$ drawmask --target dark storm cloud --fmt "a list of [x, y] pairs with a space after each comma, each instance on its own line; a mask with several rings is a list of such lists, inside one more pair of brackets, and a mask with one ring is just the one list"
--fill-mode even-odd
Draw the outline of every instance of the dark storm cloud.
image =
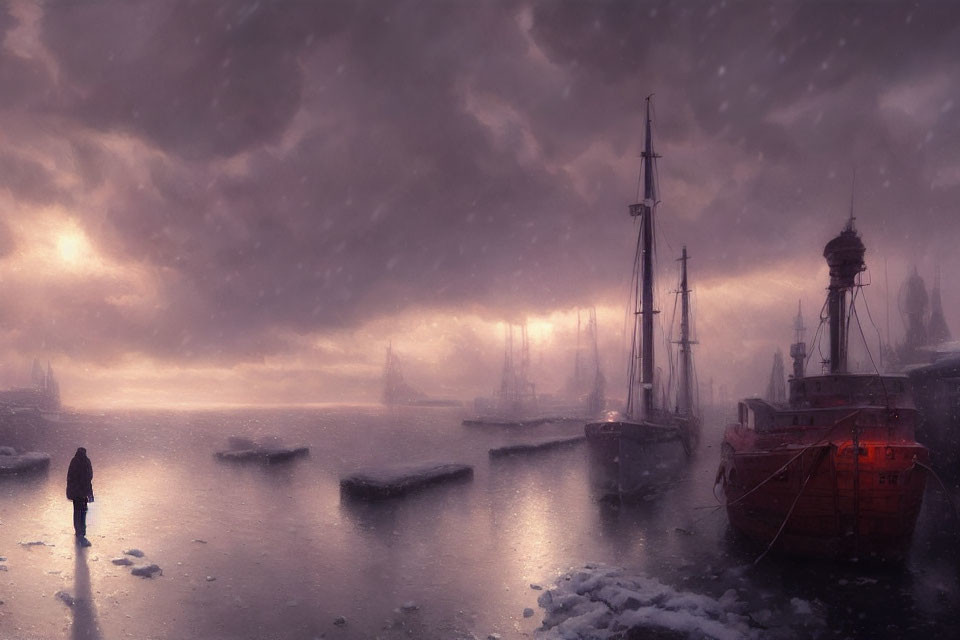
[[160, 2], [142, 1], [129, 3], [107, 2], [50, 6], [44, 18], [44, 41], [77, 91], [75, 100], [67, 109], [91, 126], [119, 129], [144, 136], [160, 146], [190, 157], [230, 155], [279, 134], [299, 105], [302, 80], [298, 58], [314, 38], [327, 36], [350, 13], [347, 2]]
[[[148, 313], [132, 316], [105, 300], [97, 287], [63, 340], [97, 322], [120, 352], [125, 348], [167, 357], [255, 358], [290, 347], [275, 333], [347, 326], [412, 306], [474, 307], [494, 318], [590, 302], [622, 281], [634, 233], [624, 211], [634, 185], [621, 178], [639, 170], [643, 97], [656, 91], [658, 145], [665, 155], [660, 168], [671, 249], [688, 242], [702, 272], [717, 277], [817, 254], [823, 241], [843, 223], [853, 165], [858, 167], [858, 205], [865, 234], [885, 233], [920, 246], [959, 229], [953, 213], [960, 187], [956, 113], [960, 11], [947, 3], [736, 3], [546, 2], [542, 3], [382, 2], [103, 2], [45, 5], [41, 39], [56, 63], [56, 80], [35, 63], [4, 54], [0, 71], [41, 106], [35, 128], [54, 118], [68, 139], [77, 174], [88, 192], [110, 189], [108, 204], [90, 215], [88, 231], [111, 257], [156, 270], [163, 277], [162, 301]], [[64, 194], [44, 179], [44, 169], [19, 154], [4, 179], [19, 197], [83, 201], [83, 193]], [[136, 142], [126, 158], [97, 137], [98, 133], [126, 135]]]

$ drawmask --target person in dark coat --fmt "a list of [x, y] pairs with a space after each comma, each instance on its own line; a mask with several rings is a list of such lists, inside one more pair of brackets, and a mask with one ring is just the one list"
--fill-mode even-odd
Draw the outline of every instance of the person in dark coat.
[[92, 480], [93, 476], [92, 464], [86, 453], [86, 449], [80, 446], [70, 463], [67, 475], [66, 497], [73, 502], [74, 510], [73, 520], [76, 536], [79, 542], [89, 544], [86, 540], [86, 518], [88, 501], [93, 500]]

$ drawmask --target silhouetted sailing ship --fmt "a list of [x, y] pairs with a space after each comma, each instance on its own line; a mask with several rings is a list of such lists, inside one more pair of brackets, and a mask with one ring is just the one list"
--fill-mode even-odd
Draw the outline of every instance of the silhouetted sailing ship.
[[845, 229], [825, 246], [824, 255], [831, 269], [827, 303], [830, 337], [830, 374], [805, 377], [806, 348], [800, 322], [791, 352], [794, 363], [787, 403], [777, 404], [756, 397], [739, 402], [738, 422], [726, 428], [717, 480], [723, 487], [730, 524], [747, 536], [771, 548], [790, 553], [811, 556], [901, 556], [906, 550], [920, 509], [924, 488], [928, 450], [913, 437], [916, 415], [908, 379], [905, 375], [855, 374], [847, 371], [848, 322], [855, 317], [854, 302], [857, 276], [864, 270], [865, 248], [854, 227], [852, 215]]
[[572, 371], [563, 388], [556, 396], [543, 395], [539, 396], [539, 405], [542, 412], [567, 420], [587, 421], [598, 418], [604, 409], [606, 401], [605, 393], [606, 379], [601, 369], [599, 353], [597, 317], [595, 307], [588, 310], [586, 325], [584, 328], [580, 310], [577, 311], [577, 323], [576, 346]]
[[622, 495], [646, 492], [682, 473], [687, 467], [688, 460], [699, 439], [700, 421], [695, 409], [690, 331], [690, 317], [686, 246], [681, 257], [681, 279], [678, 294], [682, 299], [681, 319], [679, 388], [675, 407], [657, 406], [655, 390], [654, 329], [654, 259], [655, 212], [658, 206], [655, 166], [657, 156], [653, 149], [650, 101], [648, 97], [646, 108], [645, 144], [642, 175], [643, 201], [629, 206], [630, 215], [639, 220], [639, 233], [634, 263], [630, 302], [634, 320], [629, 363], [626, 407], [623, 413], [613, 412], [602, 421], [587, 423], [585, 433], [591, 450], [593, 483], [601, 495]]
[[461, 406], [462, 402], [455, 400], [430, 397], [406, 383], [402, 371], [400, 360], [392, 348], [392, 344], [387, 346], [383, 380], [383, 387], [381, 399], [382, 403], [389, 406], [399, 405], [429, 407]]

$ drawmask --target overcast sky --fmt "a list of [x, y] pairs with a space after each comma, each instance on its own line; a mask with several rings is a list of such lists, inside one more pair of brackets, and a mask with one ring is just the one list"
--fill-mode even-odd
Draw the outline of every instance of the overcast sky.
[[403, 356], [408, 381], [430, 393], [470, 398], [495, 387], [502, 351], [502, 322], [529, 320], [539, 389], [555, 391], [570, 364], [576, 307], [598, 306], [608, 378], [619, 380], [624, 309], [636, 230], [625, 208], [635, 198], [645, 96], [653, 92], [662, 205], [658, 212], [663, 317], [668, 315], [679, 247], [688, 245], [696, 297], [701, 379], [714, 378], [733, 394], [762, 392], [774, 349], [788, 345], [798, 298], [815, 328], [827, 278], [821, 250], [848, 216], [855, 168], [854, 210], [867, 250], [870, 310], [885, 335], [888, 300], [894, 342], [903, 334], [896, 299], [901, 280], [915, 264], [930, 284], [939, 263], [948, 322], [960, 332], [956, 246], [960, 236], [960, 5], [949, 2], [334, 2], [98, 1], [3, 4], [0, 16], [0, 383], [25, 384], [33, 356], [49, 359], [60, 375], [65, 403], [268, 402], [376, 400], [385, 347], [390, 340]]

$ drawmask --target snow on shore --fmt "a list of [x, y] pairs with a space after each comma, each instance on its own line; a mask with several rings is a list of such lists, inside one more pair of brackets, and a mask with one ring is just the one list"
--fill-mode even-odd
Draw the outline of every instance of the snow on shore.
[[638, 632], [660, 638], [698, 638], [728, 640], [805, 637], [817, 637], [825, 628], [824, 620], [815, 611], [816, 607], [805, 601], [798, 607], [796, 597], [779, 611], [766, 610], [751, 612], [748, 605], [740, 599], [735, 589], [729, 589], [719, 598], [686, 591], [679, 591], [655, 579], [640, 575], [631, 575], [622, 569], [592, 565], [588, 565], [583, 569], [571, 571], [560, 578], [556, 587], [544, 592], [537, 601], [546, 613], [542, 627], [536, 631], [539, 640], [619, 640], [636, 637]]

